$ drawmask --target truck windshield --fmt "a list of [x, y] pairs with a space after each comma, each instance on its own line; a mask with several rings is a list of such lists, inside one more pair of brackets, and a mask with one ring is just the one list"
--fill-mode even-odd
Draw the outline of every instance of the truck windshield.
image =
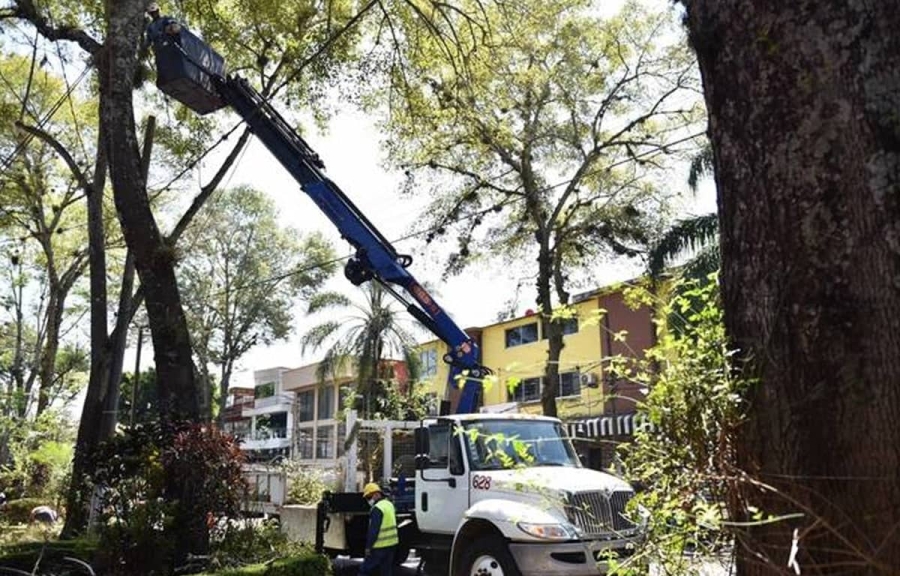
[[485, 470], [545, 466], [580, 467], [578, 458], [562, 427], [558, 422], [534, 420], [480, 420], [465, 423], [463, 431], [473, 470]]

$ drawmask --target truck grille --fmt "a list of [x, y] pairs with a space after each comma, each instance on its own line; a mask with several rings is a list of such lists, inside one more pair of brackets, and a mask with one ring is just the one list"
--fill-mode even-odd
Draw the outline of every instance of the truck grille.
[[624, 532], [629, 534], [636, 529], [636, 525], [625, 517], [625, 509], [628, 502], [633, 497], [633, 492], [628, 490], [611, 492], [596, 491], [576, 493], [571, 496], [566, 510], [569, 521], [582, 531], [585, 536], [614, 536]]

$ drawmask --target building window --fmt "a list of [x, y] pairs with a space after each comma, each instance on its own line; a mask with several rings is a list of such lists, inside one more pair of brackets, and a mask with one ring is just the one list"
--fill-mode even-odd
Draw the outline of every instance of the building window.
[[324, 386], [318, 389], [318, 420], [332, 419], [335, 410], [334, 405], [334, 399], [335, 395], [333, 386]]
[[255, 387], [254, 393], [255, 399], [262, 399], [274, 396], [276, 392], [276, 386], [275, 382], [267, 382]]
[[541, 392], [541, 378], [528, 378], [520, 381], [517, 386], [508, 392], [509, 401], [522, 402], [529, 402], [539, 400]]
[[433, 348], [419, 351], [419, 357], [421, 373], [420, 376], [423, 378], [430, 378], [436, 376], [437, 372], [437, 350]]
[[306, 422], [313, 421], [315, 417], [314, 410], [314, 391], [312, 390], [297, 393], [298, 407], [298, 422]]
[[558, 393], [559, 397], [580, 395], [581, 389], [579, 372], [567, 372], [559, 374], [560, 383]]
[[316, 433], [316, 459], [330, 459], [334, 457], [334, 443], [333, 434], [334, 426], [330, 425], [326, 426], [318, 426]]
[[[563, 336], [577, 333], [579, 329], [578, 317], [572, 317], [554, 321], [562, 325], [562, 332]], [[544, 321], [541, 326], [542, 334], [542, 339], [547, 339], [549, 336], [549, 329], [548, 322]]]
[[297, 458], [301, 460], [309, 460], [313, 458], [313, 430], [310, 428], [303, 428], [297, 430], [296, 446]]
[[536, 322], [513, 328], [507, 329], [505, 333], [505, 340], [507, 348], [526, 344], [538, 341], [538, 326]]
[[[540, 400], [542, 391], [544, 387], [544, 379], [540, 377], [523, 379], [514, 389], [508, 392], [508, 401], [513, 402], [530, 402]], [[559, 374], [560, 384], [557, 393], [557, 397], [572, 396], [580, 395], [581, 389], [579, 372], [566, 372]]]

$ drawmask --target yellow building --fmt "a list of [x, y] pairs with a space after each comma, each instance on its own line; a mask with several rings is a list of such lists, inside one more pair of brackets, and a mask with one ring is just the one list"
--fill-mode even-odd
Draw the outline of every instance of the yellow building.
[[[639, 398], [639, 389], [621, 382], [604, 382], [603, 358], [614, 355], [642, 356], [645, 349], [653, 344], [654, 338], [651, 311], [647, 308], [632, 309], [625, 304], [623, 294], [627, 284], [621, 284], [574, 296], [570, 309], [571, 317], [554, 321], [563, 322], [564, 346], [559, 362], [560, 382], [557, 407], [562, 418], [588, 417], [634, 411], [634, 401]], [[486, 409], [499, 409], [516, 404], [519, 411], [541, 412], [540, 400], [547, 354], [546, 326], [540, 315], [529, 311], [524, 316], [465, 331], [480, 345], [482, 363], [494, 371], [494, 379], [486, 382], [483, 403]], [[433, 340], [420, 345], [422, 378], [437, 396], [453, 401], [453, 394], [446, 394], [448, 367], [441, 359], [448, 349], [441, 341]]]

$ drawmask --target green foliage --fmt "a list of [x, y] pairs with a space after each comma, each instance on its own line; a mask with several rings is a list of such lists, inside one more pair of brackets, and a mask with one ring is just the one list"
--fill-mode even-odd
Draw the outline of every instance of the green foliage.
[[[620, 446], [627, 477], [645, 488], [633, 501], [634, 512], [639, 507], [647, 511], [648, 533], [646, 544], [632, 560], [613, 563], [617, 574], [631, 574], [635, 566], [648, 559], [662, 566], [668, 574], [687, 574], [685, 551], [710, 552], [721, 549], [730, 539], [723, 527], [726, 519], [724, 502], [727, 480], [734, 472], [732, 439], [736, 428], [742, 421], [747, 407], [743, 399], [750, 382], [740, 374], [727, 343], [718, 295], [718, 285], [713, 275], [708, 282], [685, 281], [684, 286], [674, 286], [672, 299], [661, 303], [645, 288], [634, 289], [628, 294], [632, 301], [657, 306], [660, 338], [643, 361], [628, 360], [612, 364], [618, 376], [646, 384], [650, 392], [638, 410], [648, 416], [652, 426], [637, 431], [635, 443]], [[672, 314], [681, 317], [681, 330], [673, 331], [666, 324]]]
[[[547, 0], [540, 2], [461, 2], [460, 13], [437, 26], [443, 31], [455, 24], [470, 31], [448, 40], [427, 33], [415, 18], [405, 22], [404, 35], [415, 39], [406, 60], [394, 68], [391, 82], [380, 94], [379, 102], [391, 102], [389, 156], [408, 176], [407, 192], [419, 195], [430, 185], [433, 199], [423, 214], [432, 240], [445, 234], [454, 243], [446, 272], [455, 273], [477, 258], [499, 257], [520, 270], [522, 261], [537, 262], [531, 270], [536, 282], [536, 303], [547, 316], [569, 297], [569, 290], [600, 260], [621, 256], [635, 257], [644, 251], [654, 231], [661, 227], [674, 191], [662, 184], [660, 168], [690, 148], [703, 113], [693, 59], [669, 11], [645, 9], [637, 2], [626, 2], [618, 14], [604, 18], [589, 1]], [[548, 374], [556, 374], [563, 337], [552, 325], [549, 338]], [[555, 413], [556, 379], [550, 376], [544, 397], [544, 410]]]
[[24, 497], [42, 498], [44, 504], [58, 506], [63, 497], [71, 467], [74, 429], [64, 414], [54, 410], [48, 410], [32, 421], [23, 421], [17, 418], [0, 418], [0, 441], [5, 435], [10, 460], [4, 464], [0, 463], [0, 486], [9, 498]]
[[132, 425], [132, 394], [134, 394], [134, 424], [148, 424], [158, 420], [158, 395], [155, 369], [151, 367], [147, 370], [141, 371], [137, 383], [138, 387], [134, 388], [135, 380], [133, 372], [123, 374], [120, 386], [119, 403], [120, 423]]
[[[648, 255], [648, 273], [655, 278], [660, 276], [664, 267], [685, 254], [693, 253], [695, 258], [703, 256], [709, 251], [715, 255], [712, 269], [706, 270], [702, 278], [718, 269], [718, 214], [710, 213], [680, 220], [674, 224], [657, 239]], [[710, 260], [710, 255], [704, 257]], [[696, 277], [689, 274], [688, 277]]]
[[46, 500], [39, 498], [23, 498], [8, 501], [2, 513], [2, 517], [8, 522], [12, 524], [24, 524], [30, 522], [30, 513], [35, 507], [48, 504]]
[[334, 251], [321, 234], [301, 235], [297, 230], [279, 225], [277, 210], [271, 199], [261, 192], [247, 186], [223, 191], [207, 204], [203, 221], [188, 230], [183, 240], [190, 249], [185, 251], [179, 277], [194, 348], [202, 372], [212, 363], [221, 371], [220, 386], [227, 386], [234, 363], [255, 345], [265, 345], [287, 338], [293, 327], [292, 307], [298, 297], [310, 297], [334, 271]]
[[288, 546], [287, 536], [281, 531], [279, 524], [276, 520], [267, 520], [259, 522], [251, 520], [235, 522], [231, 521], [218, 523], [213, 529], [211, 535], [211, 567], [220, 568], [233, 567], [265, 561], [270, 559], [274, 556], [284, 553]]
[[328, 487], [320, 470], [302, 466], [294, 461], [287, 461], [282, 464], [282, 468], [287, 484], [287, 492], [285, 496], [285, 504], [311, 505], [318, 503], [321, 499], [322, 494]]
[[[330, 319], [315, 326], [305, 333], [301, 340], [303, 351], [325, 349], [324, 356], [317, 369], [317, 374], [321, 381], [334, 379], [348, 367], [352, 367], [358, 386], [356, 393], [361, 400], [356, 407], [362, 410], [365, 417], [373, 417], [377, 413], [382, 417], [396, 417], [402, 410], [415, 407], [416, 399], [406, 402], [397, 395], [399, 377], [392, 363], [384, 360], [403, 358], [409, 372], [402, 378], [413, 383], [416, 379], [416, 342], [413, 333], [407, 326], [406, 312], [398, 309], [387, 292], [376, 283], [370, 282], [363, 286], [365, 304], [356, 304], [344, 295], [331, 293], [321, 294], [310, 301], [310, 310], [320, 313], [328, 312]], [[345, 316], [335, 318], [335, 310], [346, 309]], [[415, 387], [408, 388], [409, 395], [414, 398]]]
[[227, 569], [221, 571], [204, 573], [197, 576], [329, 576], [333, 574], [331, 563], [327, 557], [316, 554], [307, 548], [297, 548], [291, 552], [290, 557], [282, 557], [272, 562]]
[[[200, 521], [209, 528], [220, 522], [240, 516], [240, 504], [246, 496], [246, 486], [241, 470], [242, 457], [239, 447], [230, 436], [212, 428], [196, 425], [170, 428], [154, 423], [127, 429], [103, 445], [94, 456], [92, 483], [99, 488], [101, 499], [101, 547], [98, 563], [102, 566], [123, 566], [135, 573], [166, 572], [171, 569], [178, 538], [185, 523]], [[174, 500], [172, 488], [165, 483], [166, 473], [177, 479], [180, 485], [191, 487], [189, 500]]]

